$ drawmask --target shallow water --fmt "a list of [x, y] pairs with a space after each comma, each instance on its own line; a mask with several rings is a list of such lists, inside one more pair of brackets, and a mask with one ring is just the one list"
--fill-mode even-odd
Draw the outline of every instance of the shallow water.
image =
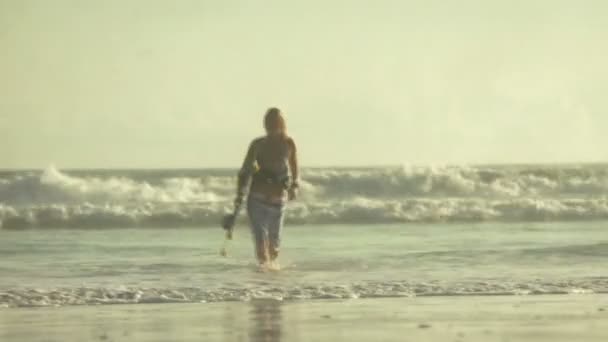
[[582, 341], [605, 342], [608, 338], [608, 330], [604, 328], [608, 322], [608, 295], [570, 296], [550, 296], [445, 297], [394, 299], [299, 301], [252, 300], [246, 303], [232, 303], [139, 305], [89, 306], [54, 308], [30, 308], [0, 311], [0, 340], [26, 342], [135, 341], [246, 341], [257, 342], [308, 341], [442, 341], [499, 342], [508, 341], [561, 342]]
[[490, 294], [596, 293], [608, 292], [606, 265], [608, 258], [608, 234], [605, 222], [569, 222], [565, 223], [507, 223], [285, 226], [280, 272], [260, 273], [253, 262], [253, 250], [248, 229], [243, 226], [237, 228], [235, 239], [228, 247], [229, 257], [219, 256], [224, 234], [219, 228], [74, 230], [46, 230], [0, 231], [0, 305], [11, 307], [106, 303], [183, 302], [209, 302], [258, 298], [295, 299]]

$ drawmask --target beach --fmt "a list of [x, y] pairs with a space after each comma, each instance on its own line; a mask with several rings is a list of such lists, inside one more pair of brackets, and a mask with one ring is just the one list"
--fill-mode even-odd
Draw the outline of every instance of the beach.
[[0, 178], [0, 342], [45, 341], [334, 341], [608, 341], [607, 207], [602, 185], [608, 178], [607, 167], [599, 165], [585, 167], [554, 166], [402, 169], [305, 169], [309, 187], [305, 195], [289, 207], [283, 233], [279, 272], [260, 272], [255, 263], [250, 233], [244, 216], [238, 223], [225, 258], [218, 253], [224, 242], [224, 233], [218, 226], [219, 218], [230, 206], [233, 172], [212, 170], [110, 171], [66, 171], [52, 170], [5, 173]]
[[0, 137], [0, 342], [132, 342], [214, 341], [263, 342], [466, 342], [608, 342], [608, 117], [605, 97], [608, 90], [608, 1], [300, 1], [0, 0]]
[[544, 296], [487, 296], [363, 299], [339, 301], [333, 300], [298, 301], [285, 302], [265, 299], [253, 300], [249, 302], [231, 302], [196, 304], [164, 304], [23, 308], [0, 311], [0, 340], [25, 342], [118, 341], [264, 341], [272, 342], [285, 341], [512, 341], [606, 341], [608, 337], [608, 295], [548, 295]]

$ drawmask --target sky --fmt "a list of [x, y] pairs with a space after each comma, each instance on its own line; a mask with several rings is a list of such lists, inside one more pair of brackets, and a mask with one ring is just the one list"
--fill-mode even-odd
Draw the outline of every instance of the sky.
[[262, 118], [267, 107], [276, 106], [285, 111], [289, 132], [296, 141], [302, 166], [355, 166], [429, 164], [608, 162], [608, 62], [608, 1], [563, 1], [557, 0], [499, 1], [311, 0], [303, 1], [163, 0], [0, 0], [0, 168], [43, 168], [51, 164], [61, 168], [160, 168], [239, 167], [250, 140], [263, 134]]

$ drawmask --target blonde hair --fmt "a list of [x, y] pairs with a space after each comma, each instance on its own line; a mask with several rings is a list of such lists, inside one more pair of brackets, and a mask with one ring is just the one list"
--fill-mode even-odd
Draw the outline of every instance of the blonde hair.
[[266, 112], [264, 119], [264, 126], [267, 132], [267, 133], [276, 130], [280, 130], [282, 136], [286, 136], [287, 132], [285, 119], [280, 109], [274, 107], [270, 107]]

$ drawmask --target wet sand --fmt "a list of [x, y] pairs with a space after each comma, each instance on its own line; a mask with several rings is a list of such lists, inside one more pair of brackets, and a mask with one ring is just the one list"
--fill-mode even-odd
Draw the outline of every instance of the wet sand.
[[0, 341], [7, 342], [43, 341], [48, 342], [95, 341], [299, 341], [484, 341], [608, 341], [608, 295], [549, 295], [535, 296], [437, 297], [368, 299], [341, 301], [304, 301], [284, 302], [260, 299], [249, 302], [236, 302], [189, 304], [159, 304], [80, 306], [45, 308], [0, 309]]

